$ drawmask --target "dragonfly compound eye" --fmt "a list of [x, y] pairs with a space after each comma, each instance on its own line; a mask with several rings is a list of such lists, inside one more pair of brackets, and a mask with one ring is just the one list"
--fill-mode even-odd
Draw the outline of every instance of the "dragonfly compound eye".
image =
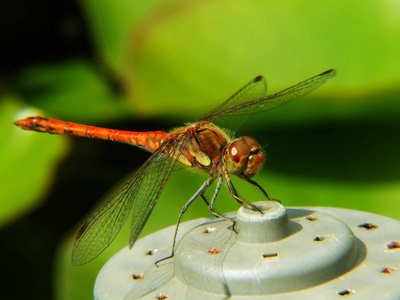
[[250, 148], [248, 144], [241, 140], [235, 140], [229, 147], [229, 155], [231, 159], [234, 163], [238, 163], [240, 164], [243, 160], [247, 160], [247, 158], [250, 152]]
[[242, 139], [250, 148], [250, 152], [248, 158], [246, 169], [243, 171], [243, 175], [244, 175], [248, 178], [250, 178], [254, 176], [261, 168], [263, 164], [265, 159], [265, 155], [261, 148], [261, 147], [257, 141], [253, 138], [248, 136], [243, 136]]
[[228, 170], [229, 173], [237, 175], [243, 172], [247, 165], [248, 158], [251, 150], [249, 145], [241, 139], [235, 140], [237, 141], [232, 142], [228, 148], [227, 159], [226, 159]]
[[260, 149], [257, 153], [251, 154], [250, 155], [248, 161], [247, 167], [243, 173], [247, 178], [250, 178], [257, 174], [257, 173], [261, 168], [263, 164], [265, 159], [265, 155], [263, 151], [261, 150]]

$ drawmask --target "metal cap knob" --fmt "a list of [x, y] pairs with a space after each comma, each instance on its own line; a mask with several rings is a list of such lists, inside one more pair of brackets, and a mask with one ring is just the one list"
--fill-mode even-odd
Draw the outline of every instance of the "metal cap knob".
[[255, 203], [264, 213], [244, 208], [240, 209], [236, 218], [237, 222], [238, 234], [227, 228], [228, 222], [221, 222], [213, 223], [214, 230], [206, 235], [208, 224], [199, 226], [182, 238], [176, 250], [175, 261], [175, 274], [179, 280], [190, 286], [213, 293], [223, 294], [229, 286], [229, 292], [234, 295], [262, 295], [299, 290], [323, 283], [345, 273], [354, 266], [358, 258], [357, 245], [356, 240], [351, 230], [341, 221], [331, 216], [320, 213], [313, 217], [318, 219], [318, 229], [314, 228], [317, 223], [304, 219], [295, 218], [290, 221], [284, 207], [276, 202], [261, 202]]
[[235, 227], [238, 233], [237, 241], [247, 243], [262, 243], [278, 241], [288, 236], [297, 229], [291, 227], [296, 225], [290, 222], [285, 208], [277, 202], [257, 202], [259, 203], [254, 203], [263, 213], [244, 207], [239, 209], [236, 219], [236, 225]]

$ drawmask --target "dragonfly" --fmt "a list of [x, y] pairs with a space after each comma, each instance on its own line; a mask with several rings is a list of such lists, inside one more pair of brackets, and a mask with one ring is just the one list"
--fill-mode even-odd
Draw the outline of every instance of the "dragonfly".
[[[259, 143], [253, 137], [245, 136], [235, 139], [231, 137], [232, 132], [238, 129], [251, 115], [269, 110], [298, 98], [314, 90], [336, 75], [336, 71], [331, 69], [272, 95], [266, 96], [266, 80], [261, 76], [257, 76], [227, 100], [193, 123], [173, 130], [169, 132], [157, 131], [144, 132], [124, 131], [84, 125], [36, 116], [18, 120], [14, 124], [25, 130], [92, 138], [119, 142], [139, 147], [152, 153], [147, 160], [129, 181], [100, 206], [82, 226], [76, 236], [72, 253], [72, 264], [82, 265], [92, 260], [102, 253], [112, 242], [132, 211], [129, 245], [132, 248], [156, 204], [174, 168], [180, 165], [208, 174], [208, 178], [185, 204], [179, 214], [172, 245], [171, 259], [174, 255], [178, 227], [183, 215], [194, 200], [199, 197], [203, 199], [211, 213], [218, 217], [234, 222], [235, 221], [214, 211], [215, 200], [224, 181], [232, 197], [242, 205], [261, 212], [255, 205], [239, 196], [231, 180], [232, 174], [246, 181], [260, 190], [268, 200], [273, 200], [259, 184], [252, 179], [260, 170], [265, 160], [265, 154]], [[205, 197], [205, 191], [216, 181], [215, 189], [210, 200]]]

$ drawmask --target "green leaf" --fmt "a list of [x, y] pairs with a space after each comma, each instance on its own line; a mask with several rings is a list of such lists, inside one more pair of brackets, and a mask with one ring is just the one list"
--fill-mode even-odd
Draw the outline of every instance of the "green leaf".
[[[276, 92], [333, 67], [339, 70], [337, 77], [307, 97], [318, 99], [334, 109], [339, 105], [345, 105], [341, 111], [350, 116], [353, 110], [345, 103], [368, 93], [376, 93], [386, 89], [392, 89], [400, 75], [396, 62], [400, 51], [400, 19], [397, 14], [398, 4], [394, 1], [335, 2], [327, 6], [316, 0], [307, 1], [295, 0], [290, 2], [258, 1], [181, 1], [139, 1], [83, 0], [82, 4], [90, 23], [97, 50], [118, 77], [122, 78], [128, 93], [132, 112], [141, 116], [170, 116], [185, 121], [193, 121], [225, 100], [247, 82], [259, 74], [266, 76], [269, 86], [269, 93]], [[318, 110], [309, 105], [306, 109], [307, 117], [318, 115]], [[282, 115], [282, 120], [290, 120], [291, 115]], [[373, 110], [364, 111], [368, 116]]]
[[64, 156], [67, 150], [67, 146], [66, 142], [63, 138], [55, 139], [47, 135], [28, 132], [22, 130], [13, 125], [13, 122], [28, 115], [38, 115], [41, 111], [22, 105], [15, 97], [9, 96], [1, 98], [0, 105], [0, 141], [1, 139], [0, 148], [0, 193], [2, 197], [0, 213], [0, 226], [10, 222], [34, 209], [40, 205], [43, 197], [52, 183], [57, 164]]
[[[265, 76], [269, 84], [269, 93], [276, 92], [331, 68], [338, 69], [337, 77], [311, 94], [309, 98], [330, 98], [342, 103], [361, 94], [373, 93], [394, 87], [400, 75], [400, 71], [396, 63], [400, 49], [400, 20], [394, 13], [398, 6], [394, 1], [335, 2], [328, 6], [318, 1], [272, 1], [220, 1], [194, 2], [172, 5], [161, 17], [156, 8], [152, 18], [147, 16], [140, 27], [135, 28], [136, 35], [131, 37], [128, 50], [132, 54], [126, 57], [125, 71], [127, 87], [131, 97], [131, 105], [136, 113], [178, 116], [190, 121], [218, 105], [259, 73]], [[309, 112], [318, 114], [317, 109]], [[327, 105], [336, 103], [330, 100]]]

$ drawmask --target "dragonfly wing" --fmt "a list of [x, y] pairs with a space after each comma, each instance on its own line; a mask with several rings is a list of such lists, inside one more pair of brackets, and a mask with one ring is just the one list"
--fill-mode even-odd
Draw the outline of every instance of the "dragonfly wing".
[[261, 76], [257, 76], [219, 106], [211, 111], [205, 115], [197, 121], [207, 121], [213, 119], [214, 116], [221, 116], [219, 119], [214, 122], [217, 126], [219, 126], [230, 129], [234, 131], [238, 129], [242, 124], [246, 122], [247, 118], [242, 116], [241, 118], [223, 118], [221, 115], [221, 113], [239, 105], [242, 103], [248, 102], [255, 99], [259, 99], [266, 96], [267, 84], [265, 79]]
[[100, 207], [93, 215], [81, 228], [76, 238], [72, 253], [72, 263], [75, 265], [82, 265], [94, 259], [109, 246], [114, 239], [124, 223], [129, 214], [132, 205], [133, 199], [131, 192], [131, 188], [139, 177], [137, 173], [134, 178], [127, 183]]
[[314, 90], [336, 75], [336, 71], [332, 69], [315, 76], [275, 94], [268, 96], [259, 98], [255, 98], [249, 101], [246, 99], [239, 99], [234, 102], [238, 105], [226, 107], [222, 110], [216, 109], [214, 114], [210, 115], [206, 115], [206, 121], [213, 121], [217, 122], [218, 118], [222, 118], [236, 116], [244, 116], [272, 109], [296, 99]]
[[265, 96], [267, 88], [266, 80], [262, 76], [258, 76], [252, 80], [244, 86], [242, 88], [216, 108], [212, 110], [201, 118], [200, 121], [205, 120], [209, 120], [209, 118], [217, 114], [230, 108], [238, 105], [244, 102], [247, 102], [252, 100], [261, 98]]
[[170, 175], [176, 164], [177, 160], [181, 154], [190, 136], [183, 135], [181, 139], [172, 139], [164, 143], [163, 146], [168, 148], [169, 155], [168, 156], [164, 154], [155, 156], [143, 170], [139, 180], [138, 179], [133, 188], [135, 195], [135, 200], [133, 204], [133, 211], [131, 227], [131, 232], [129, 246], [132, 247], [136, 241], [143, 227], [150, 215]]
[[127, 218], [133, 205], [138, 211], [134, 212], [135, 220], [133, 226], [137, 226], [134, 231], [134, 238], [131, 237], [132, 246], [149, 216], [176, 162], [176, 158], [162, 154], [162, 151], [174, 141], [174, 138], [165, 142], [160, 148], [156, 150], [130, 181], [127, 183], [102, 205], [82, 227], [77, 235], [72, 252], [72, 263], [75, 265], [82, 265], [94, 259], [108, 247], [117, 235]]

